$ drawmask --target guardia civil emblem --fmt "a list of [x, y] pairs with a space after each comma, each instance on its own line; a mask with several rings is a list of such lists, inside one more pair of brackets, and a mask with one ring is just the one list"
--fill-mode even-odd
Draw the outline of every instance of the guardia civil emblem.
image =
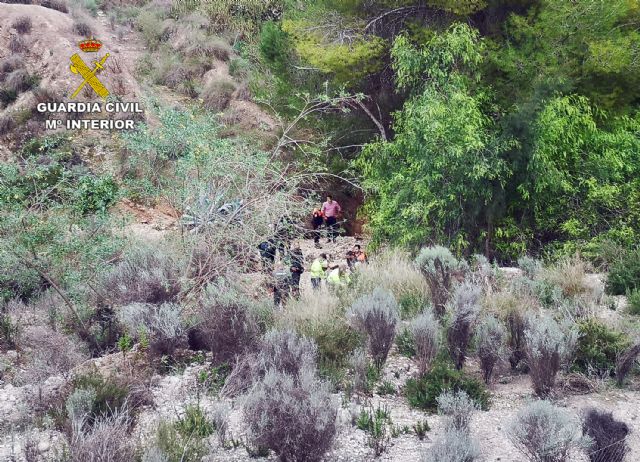
[[[83, 79], [82, 83], [80, 84], [71, 96], [71, 98], [75, 98], [85, 85], [89, 85], [101, 98], [106, 99], [110, 93], [97, 77], [97, 74], [104, 69], [104, 64], [110, 55], [107, 53], [101, 58], [93, 61], [91, 68], [83, 61], [79, 54], [75, 53], [70, 58], [71, 63], [70, 68], [72, 73], [80, 75]], [[98, 53], [102, 46], [102, 42], [93, 38], [79, 42], [79, 47], [82, 52], [89, 53]]]

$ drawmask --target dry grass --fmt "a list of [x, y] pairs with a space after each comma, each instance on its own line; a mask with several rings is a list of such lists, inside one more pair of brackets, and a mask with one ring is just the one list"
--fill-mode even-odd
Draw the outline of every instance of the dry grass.
[[16, 93], [20, 93], [26, 91], [31, 85], [31, 79], [27, 71], [23, 69], [17, 69], [8, 74], [5, 80], [4, 87], [9, 91]]
[[3, 59], [0, 63], [0, 73], [9, 73], [24, 66], [22, 57], [16, 55], [12, 55]]
[[15, 35], [13, 35], [10, 40], [9, 45], [9, 50], [13, 53], [19, 53], [24, 52], [27, 48], [26, 44], [24, 40], [21, 36]]
[[90, 25], [86, 22], [82, 21], [77, 21], [73, 24], [72, 29], [72, 31], [76, 34], [83, 37], [88, 38], [93, 34], [93, 30]]
[[3, 136], [9, 133], [15, 126], [14, 120], [11, 114], [6, 114], [8, 115], [0, 116], [0, 136]]
[[284, 309], [276, 314], [276, 323], [283, 328], [291, 327], [295, 328], [307, 323], [313, 324], [322, 323], [326, 320], [342, 314], [340, 306], [340, 301], [335, 293], [323, 286], [323, 287], [312, 293], [307, 291], [303, 293], [299, 300], [293, 299], [289, 300]]
[[13, 21], [12, 26], [20, 34], [26, 34], [30, 32], [32, 28], [32, 22], [30, 17], [22, 15], [24, 16], [20, 16]]
[[206, 108], [213, 111], [222, 111], [227, 108], [231, 100], [233, 94], [236, 89], [235, 83], [229, 79], [223, 79], [210, 82], [201, 92], [200, 96], [203, 100], [203, 103]]
[[553, 285], [560, 287], [564, 296], [568, 298], [572, 298], [593, 293], [593, 288], [586, 277], [587, 273], [591, 268], [589, 264], [578, 256], [564, 258], [554, 265], [543, 270], [542, 275], [542, 279]]
[[425, 300], [429, 300], [429, 291], [427, 283], [418, 268], [414, 265], [407, 252], [392, 249], [386, 250], [371, 258], [368, 265], [360, 266], [356, 274], [354, 292], [358, 294], [370, 292], [377, 287], [385, 289], [393, 293], [400, 303], [405, 299], [413, 297]]

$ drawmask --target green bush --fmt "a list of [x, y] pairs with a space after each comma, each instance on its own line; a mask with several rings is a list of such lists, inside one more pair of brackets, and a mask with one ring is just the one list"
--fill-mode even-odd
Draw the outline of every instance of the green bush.
[[101, 416], [110, 415], [124, 407], [130, 391], [110, 378], [105, 378], [97, 372], [92, 373], [76, 376], [72, 383], [74, 389], [91, 389], [95, 390], [96, 394], [90, 414], [90, 418], [94, 419]]
[[626, 253], [623, 257], [612, 264], [609, 271], [606, 284], [606, 292], [613, 295], [624, 295], [629, 291], [636, 289], [640, 289], [640, 248]]
[[437, 397], [447, 390], [458, 391], [465, 391], [478, 405], [481, 409], [486, 410], [489, 406], [489, 394], [482, 381], [467, 375], [464, 372], [456, 370], [451, 364], [442, 360], [438, 360], [433, 366], [429, 373], [420, 378], [412, 378], [407, 381], [405, 387], [405, 394], [411, 406], [426, 410], [433, 411], [437, 411]]
[[411, 319], [420, 313], [430, 304], [430, 300], [420, 293], [406, 293], [398, 297], [398, 302], [400, 310], [401, 319]]
[[275, 70], [283, 70], [290, 58], [291, 51], [291, 45], [289, 35], [281, 29], [277, 23], [271, 22], [266, 22], [263, 26], [261, 31], [259, 48], [262, 56]]
[[199, 462], [207, 453], [207, 449], [201, 438], [194, 438], [188, 435], [184, 437], [178, 430], [175, 424], [171, 424], [167, 422], [162, 422], [159, 426], [155, 438], [155, 443], [159, 451], [162, 456], [161, 460], [168, 462]]
[[114, 179], [110, 176], [102, 176], [98, 177], [92, 176], [83, 176], [78, 183], [74, 204], [78, 211], [84, 215], [100, 212], [103, 213], [117, 200], [118, 194], [118, 186]]
[[611, 329], [597, 320], [591, 319], [578, 324], [579, 330], [579, 337], [574, 368], [580, 372], [593, 373], [599, 376], [607, 376], [613, 374], [618, 355], [627, 348], [630, 344], [628, 337], [623, 333]]
[[230, 75], [239, 79], [244, 79], [248, 76], [251, 66], [250, 62], [243, 58], [239, 57], [235, 57], [230, 60], [229, 65], [229, 73]]
[[395, 342], [398, 348], [398, 352], [404, 356], [411, 358], [416, 356], [416, 352], [415, 343], [413, 336], [410, 330], [405, 327], [396, 336]]
[[183, 437], [188, 438], [198, 437], [202, 438], [207, 437], [214, 433], [215, 429], [215, 425], [209, 420], [205, 416], [200, 406], [192, 405], [186, 408], [184, 416], [175, 423], [175, 428]]
[[640, 315], [640, 289], [634, 289], [627, 293], [628, 309], [629, 313], [635, 315]]

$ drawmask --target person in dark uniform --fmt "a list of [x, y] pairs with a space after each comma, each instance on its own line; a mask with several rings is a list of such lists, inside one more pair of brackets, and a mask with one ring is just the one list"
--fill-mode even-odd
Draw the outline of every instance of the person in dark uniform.
[[301, 249], [297, 246], [290, 251], [290, 266], [291, 278], [290, 283], [292, 296], [297, 299], [299, 298], [300, 294], [300, 277], [304, 271], [303, 256]]
[[262, 270], [268, 273], [272, 271], [275, 262], [276, 248], [274, 238], [267, 239], [269, 240], [264, 241], [257, 246], [259, 250], [262, 262]]

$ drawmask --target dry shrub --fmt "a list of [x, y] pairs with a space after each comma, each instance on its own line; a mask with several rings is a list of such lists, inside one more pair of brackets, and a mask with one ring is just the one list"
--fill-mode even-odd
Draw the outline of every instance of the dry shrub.
[[117, 263], [110, 272], [103, 277], [98, 286], [101, 297], [112, 304], [119, 305], [126, 305], [134, 303], [141, 303], [160, 304], [176, 301], [181, 291], [182, 266], [180, 260], [174, 257], [160, 247], [156, 248], [141, 246], [133, 249], [126, 255], [125, 259]]
[[534, 462], [563, 462], [569, 460], [571, 449], [588, 447], [589, 440], [581, 437], [580, 423], [570, 415], [568, 411], [555, 406], [547, 401], [534, 401], [520, 410], [507, 428], [507, 435], [512, 444], [530, 460]]
[[101, 462], [129, 462], [135, 459], [135, 446], [130, 437], [130, 419], [126, 411], [121, 409], [106, 416], [100, 417], [90, 426], [80, 429], [73, 434], [70, 446], [71, 462], [86, 462], [90, 461]]
[[500, 321], [493, 316], [489, 315], [485, 317], [477, 330], [476, 336], [477, 342], [477, 351], [485, 383], [490, 383], [494, 368], [503, 355], [504, 343], [506, 336], [506, 330]]
[[369, 391], [369, 381], [367, 375], [370, 363], [366, 351], [362, 348], [356, 348], [349, 357], [348, 360], [349, 365], [353, 371], [354, 377], [354, 390], [361, 393], [365, 393]]
[[186, 56], [193, 57], [214, 58], [223, 61], [227, 61], [233, 52], [232, 48], [228, 43], [221, 39], [208, 37], [205, 35], [197, 35], [190, 37], [189, 43], [185, 45], [184, 50]]
[[82, 37], [87, 38], [92, 37], [93, 33], [92, 27], [85, 21], [75, 21], [72, 27], [72, 31], [76, 34]]
[[481, 309], [481, 303], [482, 287], [471, 283], [463, 283], [457, 287], [450, 302], [450, 306], [452, 313], [452, 320], [447, 333], [447, 337], [450, 354], [458, 370], [462, 369], [465, 360], [469, 342], [471, 338], [473, 326]]
[[22, 57], [14, 54], [3, 59], [0, 63], [0, 73], [9, 73], [24, 66], [24, 61]]
[[529, 316], [525, 333], [525, 352], [535, 393], [540, 397], [544, 398], [550, 395], [554, 387], [556, 375], [563, 363], [570, 362], [577, 341], [578, 333], [575, 325], [567, 326], [560, 325], [551, 317], [545, 315], [541, 316]]
[[567, 298], [574, 298], [580, 296], [592, 294], [593, 288], [589, 283], [586, 276], [587, 272], [590, 268], [589, 264], [577, 256], [564, 258], [553, 266], [542, 271], [542, 279], [550, 284], [561, 288], [563, 295]]
[[459, 276], [467, 270], [467, 263], [454, 257], [448, 249], [440, 246], [434, 246], [432, 247], [423, 248], [416, 258], [416, 263], [422, 272], [426, 279], [429, 287], [433, 305], [436, 313], [440, 318], [445, 314], [445, 308], [450, 296], [450, 292], [455, 278]]
[[22, 69], [17, 69], [8, 74], [5, 80], [5, 87], [6, 89], [15, 93], [20, 93], [25, 91], [29, 89], [32, 84], [32, 80], [30, 76], [26, 70]]
[[147, 335], [150, 352], [157, 357], [174, 355], [176, 349], [186, 344], [186, 330], [183, 318], [183, 310], [180, 305], [172, 303], [164, 303], [160, 305], [134, 303], [129, 305], [122, 307], [118, 314], [120, 321], [133, 336], [137, 337], [143, 333]]
[[616, 421], [611, 413], [604, 412], [593, 408], [586, 411], [583, 418], [582, 429], [585, 436], [591, 439], [593, 443], [589, 449], [589, 458], [591, 462], [622, 462], [629, 450], [626, 440], [629, 430], [628, 426], [624, 422]]
[[7, 114], [3, 116], [0, 116], [0, 136], [4, 136], [11, 132], [15, 127], [14, 117], [10, 114]]
[[30, 32], [32, 28], [32, 22], [30, 17], [24, 15], [18, 17], [13, 21], [12, 26], [20, 34], [26, 34]]
[[459, 390], [454, 392], [446, 391], [437, 397], [438, 409], [438, 413], [447, 417], [446, 427], [450, 429], [461, 431], [468, 432], [473, 413], [478, 410], [478, 405], [464, 390]]
[[200, 94], [200, 98], [202, 98], [204, 106], [208, 109], [214, 111], [222, 111], [227, 108], [231, 100], [233, 94], [236, 89], [235, 83], [229, 79], [221, 79], [217, 80], [213, 80], [206, 85]]
[[61, 97], [58, 91], [49, 87], [41, 87], [41, 86], [33, 90], [34, 99], [36, 104], [49, 102], [56, 101]]
[[313, 341], [300, 336], [290, 329], [281, 330], [273, 329], [265, 334], [259, 344], [259, 352], [247, 354], [241, 358], [237, 358], [231, 373], [227, 378], [222, 392], [223, 396], [235, 396], [247, 390], [263, 377], [268, 370], [274, 370], [288, 375], [295, 378], [305, 369], [316, 369], [317, 347]]
[[494, 313], [501, 319], [506, 326], [508, 331], [507, 342], [510, 351], [509, 356], [509, 361], [512, 369], [516, 369], [524, 357], [524, 334], [526, 326], [526, 318], [528, 313], [534, 313], [540, 310], [536, 300], [531, 297], [517, 294], [508, 290], [487, 295], [484, 301], [485, 306], [489, 312]]
[[412, 320], [409, 327], [412, 336], [417, 357], [420, 375], [424, 374], [430, 369], [431, 365], [437, 354], [440, 344], [440, 325], [431, 309], [425, 309], [422, 313]]
[[480, 450], [478, 444], [467, 431], [463, 431], [452, 429], [448, 429], [441, 438], [437, 439], [431, 447], [427, 451], [421, 460], [423, 462], [430, 462], [434, 461], [441, 462], [473, 462], [480, 459]]
[[227, 435], [229, 431], [230, 414], [231, 410], [230, 406], [226, 403], [222, 402], [217, 402], [214, 407], [211, 413], [211, 420], [215, 427], [219, 443], [221, 447], [225, 447], [227, 440]]
[[392, 293], [381, 288], [377, 288], [370, 294], [364, 295], [354, 302], [346, 315], [352, 326], [367, 336], [369, 352], [379, 369], [384, 363], [394, 340], [396, 327], [399, 320], [398, 305]]
[[402, 307], [403, 316], [406, 312], [405, 305], [412, 304], [415, 311], [407, 314], [413, 315], [422, 311], [429, 300], [429, 289], [425, 279], [410, 258], [408, 253], [397, 249], [385, 250], [371, 258], [368, 265], [362, 265], [358, 267], [354, 281], [353, 293], [361, 294], [368, 293], [379, 287], [392, 292]]
[[272, 369], [292, 376], [297, 377], [302, 369], [307, 368], [315, 368], [316, 364], [317, 351], [317, 347], [313, 341], [300, 336], [291, 330], [271, 330], [265, 334], [260, 344], [260, 350], [258, 356], [259, 363], [261, 368], [266, 371]]
[[638, 357], [640, 356], [640, 343], [636, 344], [620, 355], [620, 356], [616, 363], [616, 380], [619, 386], [623, 385], [626, 377], [631, 370]]
[[13, 53], [21, 53], [27, 50], [27, 47], [25, 41], [22, 37], [17, 35], [13, 35], [10, 40], [9, 43], [9, 50]]
[[249, 439], [256, 447], [272, 449], [282, 460], [314, 462], [322, 460], [325, 453], [330, 449], [336, 430], [337, 405], [333, 401], [327, 385], [319, 380], [311, 369], [304, 369], [296, 380], [290, 375], [273, 370], [268, 371], [262, 381], [258, 383], [247, 397], [244, 408], [245, 421], [248, 427]]
[[258, 340], [258, 327], [255, 317], [255, 307], [254, 302], [232, 287], [223, 285], [215, 286], [210, 284], [205, 291], [200, 302], [200, 314], [201, 320], [196, 329], [207, 349], [213, 353], [214, 363], [232, 363], [240, 356], [256, 347]]
[[22, 344], [26, 358], [24, 366], [18, 376], [20, 381], [26, 383], [40, 383], [52, 376], [66, 373], [85, 360], [89, 356], [82, 348], [82, 344], [78, 339], [64, 335], [45, 326], [29, 326], [24, 329], [22, 336]]
[[68, 6], [65, 0], [41, 0], [40, 4], [44, 7], [56, 10], [64, 13], [68, 13]]

